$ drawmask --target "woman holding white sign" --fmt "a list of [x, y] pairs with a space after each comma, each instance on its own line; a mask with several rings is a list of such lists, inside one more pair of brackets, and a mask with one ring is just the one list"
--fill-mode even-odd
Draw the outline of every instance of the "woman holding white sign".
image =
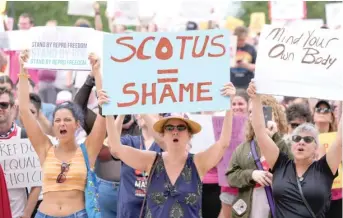
[[[93, 166], [102, 146], [106, 133], [105, 124], [105, 120], [102, 116], [98, 115], [93, 128], [83, 145], [80, 146], [76, 143], [75, 134], [81, 124], [82, 118], [82, 113], [76, 105], [70, 102], [63, 103], [57, 106], [54, 112], [53, 119], [53, 128], [55, 135], [59, 142], [57, 146], [53, 146], [50, 140], [41, 129], [29, 107], [29, 87], [27, 70], [23, 68], [24, 63], [28, 60], [28, 52], [26, 51], [21, 54], [21, 73], [19, 73], [19, 83], [20, 91], [19, 95], [20, 115], [28, 136], [39, 158], [43, 173], [44, 174], [42, 179], [43, 199], [35, 218], [49, 217], [88, 218], [85, 206], [85, 193], [87, 174], [87, 168], [82, 149], [86, 149], [89, 159], [89, 166]], [[96, 85], [99, 91], [101, 83], [98, 58], [90, 54], [90, 60], [94, 74], [96, 78]], [[100, 103], [104, 100], [99, 98]]]
[[305, 123], [297, 127], [292, 134], [292, 142], [291, 149], [295, 160], [292, 160], [280, 150], [264, 130], [265, 125], [260, 95], [256, 94], [256, 87], [252, 80], [247, 91], [252, 101], [253, 106], [252, 111], [252, 123], [261, 152], [265, 154], [265, 158], [267, 162], [272, 170], [273, 176], [272, 189], [273, 187], [273, 195], [275, 202], [275, 217], [280, 218], [286, 218], [290, 217], [295, 218], [299, 217], [324, 218], [330, 202], [331, 194], [331, 189], [334, 179], [338, 174], [337, 170], [342, 159], [342, 125], [340, 124], [335, 143], [333, 143], [326, 154], [317, 161], [316, 156], [319, 143], [318, 137], [319, 133], [313, 124]]
[[[189, 154], [187, 147], [193, 135], [201, 131], [201, 125], [186, 118], [179, 116], [172, 116], [161, 119], [154, 124], [154, 129], [157, 133], [161, 134], [161, 138], [166, 147], [166, 152], [158, 153], [157, 152], [134, 149], [128, 146], [122, 145], [120, 139], [120, 132], [123, 120], [123, 116], [118, 116], [116, 120], [111, 116], [107, 116], [106, 120], [108, 135], [108, 142], [112, 154], [120, 159], [132, 168], [146, 172], [150, 175], [148, 181], [146, 199], [147, 203], [146, 208], [145, 217], [165, 217], [194, 218], [201, 217], [202, 187], [202, 180], [205, 174], [211, 169], [216, 166], [221, 159], [229, 144], [231, 136], [232, 120], [232, 110], [228, 110], [225, 114], [221, 135], [218, 141], [208, 149], [195, 155]], [[221, 91], [223, 96], [230, 96], [232, 101], [236, 91], [232, 83], [225, 85]]]

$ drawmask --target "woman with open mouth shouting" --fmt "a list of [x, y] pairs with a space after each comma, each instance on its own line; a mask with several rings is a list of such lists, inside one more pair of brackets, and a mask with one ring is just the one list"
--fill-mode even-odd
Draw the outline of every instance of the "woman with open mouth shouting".
[[[58, 140], [58, 145], [54, 147], [47, 135], [44, 134], [29, 107], [29, 86], [27, 70], [23, 67], [25, 62], [27, 62], [29, 57], [28, 51], [24, 51], [21, 55], [21, 71], [19, 75], [19, 85], [20, 89], [19, 98], [19, 109], [21, 118], [29, 139], [39, 158], [43, 173], [42, 182], [43, 200], [35, 217], [38, 218], [49, 217], [88, 218], [85, 206], [85, 193], [87, 170], [84, 157], [81, 148], [77, 143], [75, 137], [75, 133], [81, 125], [82, 117], [82, 111], [76, 105], [71, 102], [66, 102], [56, 106], [53, 116], [53, 128], [55, 135]], [[93, 167], [96, 159], [102, 147], [106, 132], [105, 118], [97, 114], [97, 118], [91, 132], [84, 142], [84, 144], [88, 154], [90, 167]], [[94, 54], [90, 54], [89, 58], [95, 78], [97, 90], [101, 89], [101, 76], [99, 68], [100, 61]], [[98, 100], [100, 104], [105, 99], [99, 98]]]
[[[200, 124], [182, 116], [171, 116], [161, 119], [155, 123], [153, 127], [155, 132], [159, 133], [166, 148], [166, 152], [158, 153], [152, 151], [140, 150], [129, 147], [121, 144], [120, 137], [120, 131], [124, 117], [119, 115], [115, 121], [112, 115], [106, 117], [106, 122], [108, 134], [108, 143], [112, 154], [120, 159], [125, 163], [135, 169], [146, 172], [150, 175], [148, 181], [146, 199], [147, 205], [142, 207], [146, 211], [141, 210], [140, 218], [144, 213], [146, 218], [159, 217], [190, 218], [197, 218], [202, 216], [201, 210], [202, 194], [202, 179], [207, 172], [218, 164], [230, 142], [232, 123], [232, 110], [227, 110], [223, 123], [222, 132], [219, 140], [205, 151], [193, 155], [189, 153], [187, 147], [193, 135], [198, 133], [202, 130]], [[225, 85], [221, 91], [222, 95], [230, 97], [231, 101], [235, 95], [236, 89], [231, 83]]]
[[292, 144], [291, 149], [295, 160], [290, 160], [288, 156], [283, 153], [279, 149], [263, 129], [265, 124], [260, 96], [256, 92], [254, 81], [252, 81], [247, 91], [252, 101], [253, 106], [252, 115], [252, 124], [260, 150], [265, 154], [265, 158], [272, 170], [273, 176], [272, 189], [273, 187], [273, 195], [275, 202], [275, 217], [280, 218], [301, 218], [305, 217], [312, 218], [323, 218], [330, 205], [331, 195], [331, 189], [334, 179], [338, 174], [338, 169], [339, 165], [342, 160], [342, 125], [340, 122], [336, 140], [325, 155], [316, 161], [316, 153], [319, 143], [318, 136], [319, 134], [314, 125], [307, 123], [302, 124], [295, 129], [292, 134]]

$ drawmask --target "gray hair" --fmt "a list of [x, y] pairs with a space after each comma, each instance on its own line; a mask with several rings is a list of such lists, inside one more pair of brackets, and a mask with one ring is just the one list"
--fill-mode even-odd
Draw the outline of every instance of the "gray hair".
[[316, 145], [318, 146], [319, 144], [319, 139], [318, 137], [319, 133], [315, 126], [311, 123], [304, 123], [295, 128], [291, 136], [298, 135], [301, 133], [306, 132], [310, 133], [312, 137], [314, 137]]

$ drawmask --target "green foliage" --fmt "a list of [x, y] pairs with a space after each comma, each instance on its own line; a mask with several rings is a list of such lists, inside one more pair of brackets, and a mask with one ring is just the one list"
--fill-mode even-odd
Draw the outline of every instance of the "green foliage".
[[[246, 1], [241, 3], [243, 11], [243, 12], [240, 17], [245, 23], [248, 26], [250, 22], [250, 14], [254, 12], [264, 12], [266, 15], [266, 23], [270, 23], [269, 15], [268, 10], [268, 3], [266, 0], [265, 2], [259, 1], [251, 2], [253, 1]], [[308, 1], [306, 2], [307, 8], [307, 18], [310, 19], [323, 19], [325, 22], [325, 4], [335, 2], [333, 1]]]
[[[68, 6], [68, 1], [9, 1], [7, 4], [7, 15], [15, 17], [15, 26], [18, 21], [18, 17], [23, 13], [28, 13], [32, 15], [34, 19], [36, 26], [43, 26], [49, 20], [57, 20], [59, 26], [73, 26], [76, 21], [81, 16], [71, 16], [67, 14]], [[100, 3], [100, 9], [104, 30], [104, 31], [108, 31], [108, 23], [107, 18], [105, 15], [106, 5]], [[90, 21], [94, 28], [94, 18], [90, 17], [81, 17]]]

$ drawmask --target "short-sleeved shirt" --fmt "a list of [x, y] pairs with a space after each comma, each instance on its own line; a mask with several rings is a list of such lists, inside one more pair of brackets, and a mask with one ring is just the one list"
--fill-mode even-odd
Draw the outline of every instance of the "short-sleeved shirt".
[[[281, 152], [272, 170], [273, 176], [273, 195], [275, 202], [276, 217], [279, 218], [313, 218], [305, 205], [300, 194], [297, 183], [297, 176], [294, 161], [289, 159], [287, 155]], [[302, 177], [301, 185], [304, 196], [311, 208], [318, 218], [325, 218], [325, 212], [329, 207], [331, 196], [331, 189], [334, 178], [338, 175], [338, 171], [334, 176], [327, 162], [326, 155], [317, 161], [314, 161], [305, 172]]]
[[[248, 69], [242, 68], [231, 68], [231, 82], [238, 88], [247, 88], [252, 78], [254, 78], [254, 72], [249, 71]], [[237, 49], [236, 56], [236, 61], [243, 61], [248, 63], [255, 64], [256, 63], [257, 53], [255, 49], [252, 45], [246, 44], [242, 47]]]
[[[139, 217], [140, 211], [142, 207], [143, 200], [145, 196], [146, 192], [147, 178], [147, 174], [134, 169], [122, 162], [120, 177], [121, 177], [119, 192], [118, 207], [118, 218], [135, 218]], [[121, 138], [121, 143], [124, 147], [125, 145], [138, 149], [146, 150], [144, 143], [143, 137], [137, 136], [126, 135]], [[149, 149], [150, 151], [163, 152], [159, 145], [154, 142]]]

